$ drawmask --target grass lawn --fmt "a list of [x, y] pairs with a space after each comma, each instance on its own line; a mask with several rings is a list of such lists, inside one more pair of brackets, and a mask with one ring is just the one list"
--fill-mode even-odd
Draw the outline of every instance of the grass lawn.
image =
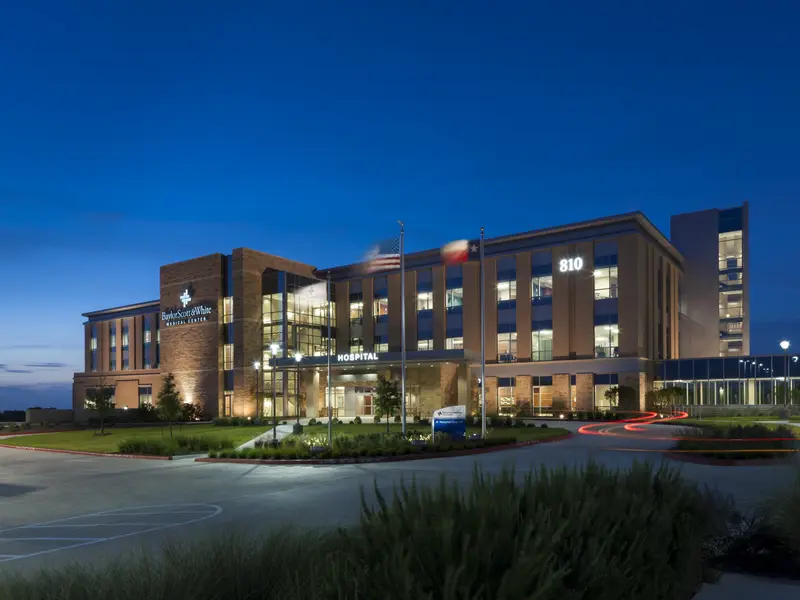
[[[566, 429], [551, 427], [546, 428], [536, 427], [518, 428], [488, 428], [490, 432], [494, 431], [499, 435], [515, 436], [518, 441], [525, 441], [555, 437], [568, 433]], [[333, 425], [333, 436], [342, 435], [348, 436], [360, 434], [386, 433], [386, 424], [369, 424], [365, 423], [360, 425], [353, 424]], [[327, 426], [313, 425], [304, 427], [304, 433], [310, 435], [327, 436]], [[430, 434], [431, 426], [408, 423], [408, 431], [418, 431]], [[399, 423], [391, 423], [388, 430], [393, 433], [400, 433], [402, 429]], [[481, 434], [481, 427], [467, 427], [467, 434]]]
[[[43, 448], [115, 453], [121, 441], [131, 439], [169, 439], [169, 427], [160, 425], [151, 427], [121, 428], [107, 429], [105, 436], [95, 435], [95, 430], [88, 430], [16, 437], [5, 439], [0, 437], [0, 445], [11, 446], [23, 446]], [[201, 425], [173, 426], [173, 435], [198, 436], [215, 440], [231, 440], [236, 447], [270, 428], [251, 426], [223, 427], [203, 424]]]

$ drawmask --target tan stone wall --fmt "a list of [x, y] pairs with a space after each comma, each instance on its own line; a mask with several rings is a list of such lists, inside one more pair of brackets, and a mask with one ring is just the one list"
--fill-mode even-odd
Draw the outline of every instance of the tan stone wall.
[[129, 371], [113, 373], [101, 373], [97, 374], [87, 373], [75, 374], [73, 385], [73, 410], [83, 410], [86, 388], [105, 386], [111, 386], [115, 388], [115, 404], [117, 408], [126, 407], [130, 409], [138, 408], [138, 386], [143, 385], [152, 385], [153, 404], [157, 405], [157, 396], [162, 384], [162, 375], [156, 371], [148, 370], [146, 371]]
[[433, 292], [433, 333], [434, 349], [439, 350], [445, 349], [446, 327], [446, 274], [444, 266], [435, 266], [432, 270]]
[[525, 407], [525, 411], [527, 412], [531, 410], [532, 393], [532, 380], [531, 376], [517, 376], [515, 380], [515, 387], [514, 391], [515, 397], [515, 401], [518, 407]]
[[581, 411], [592, 411], [594, 408], [594, 375], [591, 373], [580, 373], [576, 375], [576, 391], [577, 401], [576, 410]]
[[453, 406], [459, 404], [458, 391], [458, 378], [459, 376], [457, 363], [447, 363], [439, 365], [438, 369], [440, 374], [440, 389], [441, 399], [439, 408], [446, 406]]
[[463, 325], [464, 349], [477, 353], [480, 352], [481, 343], [480, 338], [480, 300], [479, 293], [480, 285], [479, 266], [477, 262], [463, 264], [463, 290], [464, 294], [463, 305]]
[[517, 353], [517, 361], [529, 361], [531, 356], [531, 252], [523, 252], [516, 255], [517, 298], [516, 307]]
[[485, 390], [486, 402], [486, 412], [487, 416], [499, 414], [497, 387], [498, 388], [498, 377], [487, 377], [486, 378]]
[[555, 406], [560, 403], [564, 410], [568, 410], [571, 408], [570, 385], [570, 374], [555, 374], [553, 377], [553, 405]]

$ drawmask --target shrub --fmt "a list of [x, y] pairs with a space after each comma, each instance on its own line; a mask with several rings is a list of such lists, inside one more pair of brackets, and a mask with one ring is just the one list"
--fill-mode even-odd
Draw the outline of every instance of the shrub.
[[263, 440], [256, 440], [254, 443], [254, 447], [258, 449], [264, 448], [265, 444], [265, 441]]
[[318, 422], [316, 418], [311, 418], [308, 423], [308, 426], [318, 425]]
[[281, 422], [282, 425], [286, 425], [289, 423], [285, 420], [284, 420], [282, 421]]
[[571, 421], [574, 420], [575, 416], [574, 412], [571, 411], [567, 413], [567, 419]]
[[374, 423], [379, 424], [381, 423], [381, 418], [379, 416], [375, 416], [374, 419]]
[[673, 449], [712, 458], [737, 460], [787, 457], [791, 453], [786, 451], [800, 448], [799, 442], [790, 426], [782, 426], [772, 429], [760, 424], [750, 424], [752, 425], [716, 426], [683, 429], [678, 435], [678, 441]]
[[362, 420], [360, 416], [356, 416], [354, 420], [353, 419], [354, 424], [360, 425], [361, 423], [362, 425]]
[[543, 423], [539, 426], [542, 428], [547, 428], [549, 427], [547, 423]]
[[400, 415], [396, 415], [394, 418], [394, 422], [396, 423], [400, 423], [401, 421], [401, 417]]
[[131, 438], [133, 439], [123, 440], [118, 444], [118, 452], [122, 454], [132, 454], [158, 456], [171, 456], [177, 453], [179, 449], [174, 440], [146, 439]]

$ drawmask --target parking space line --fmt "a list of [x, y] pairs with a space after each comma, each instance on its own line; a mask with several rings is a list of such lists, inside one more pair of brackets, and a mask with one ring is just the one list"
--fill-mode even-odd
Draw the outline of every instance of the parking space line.
[[[52, 542], [76, 542], [25, 554], [11, 555], [0, 554], [0, 563], [41, 556], [57, 552], [98, 544], [176, 527], [198, 523], [217, 516], [224, 510], [216, 504], [206, 504], [192, 503], [182, 504], [154, 505], [111, 510], [7, 528], [0, 530], [0, 541], [17, 542], [35, 541]], [[31, 531], [46, 528], [97, 527], [113, 527], [115, 526], [137, 527], [136, 530], [105, 537], [17, 537], [26, 530]], [[174, 515], [195, 515], [172, 523], [129, 522], [121, 523], [70, 523], [80, 519], [99, 520], [119, 516], [144, 516], [149, 514], [165, 516]], [[188, 507], [202, 508], [202, 510], [179, 510]], [[13, 537], [4, 537], [11, 532]]]

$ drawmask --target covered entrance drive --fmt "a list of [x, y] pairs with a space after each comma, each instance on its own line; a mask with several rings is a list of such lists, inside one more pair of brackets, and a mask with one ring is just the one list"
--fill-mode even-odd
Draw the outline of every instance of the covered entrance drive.
[[[468, 362], [462, 350], [445, 351], [407, 352], [406, 371], [406, 403], [408, 419], [429, 417], [433, 411], [444, 406], [468, 403]], [[375, 415], [375, 391], [380, 377], [400, 382], [401, 376], [400, 353], [359, 353], [332, 356], [332, 416], [341, 419], [351, 419], [357, 416], [371, 418]], [[293, 359], [276, 359], [273, 366], [279, 371], [294, 372], [300, 385], [285, 390], [283, 402], [278, 398], [277, 411], [287, 416], [296, 416], [295, 407], [299, 404], [301, 417], [325, 417], [327, 413], [326, 391], [327, 387], [327, 356], [304, 357], [298, 362]]]

